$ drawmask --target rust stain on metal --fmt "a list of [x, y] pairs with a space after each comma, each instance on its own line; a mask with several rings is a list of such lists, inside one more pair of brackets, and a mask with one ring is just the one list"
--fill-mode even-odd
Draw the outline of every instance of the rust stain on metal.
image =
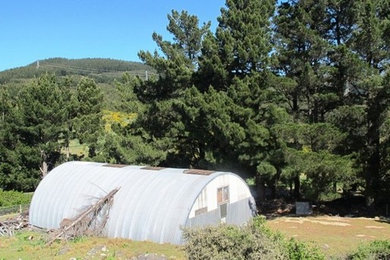
[[148, 166], [144, 166], [146, 167], [142, 167], [141, 169], [146, 170], [161, 170], [166, 168], [164, 167], [158, 167]]
[[118, 168], [122, 168], [127, 166], [129, 165], [121, 164], [105, 164], [101, 166], [105, 167]]
[[196, 169], [189, 169], [187, 170], [186, 170], [182, 173], [189, 174], [205, 175], [209, 175], [215, 172], [215, 171], [206, 170]]

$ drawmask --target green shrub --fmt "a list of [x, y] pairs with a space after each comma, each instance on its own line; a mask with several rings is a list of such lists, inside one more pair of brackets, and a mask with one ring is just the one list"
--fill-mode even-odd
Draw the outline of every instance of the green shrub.
[[25, 205], [30, 203], [32, 198], [32, 193], [26, 193], [15, 191], [6, 191], [0, 190], [0, 207], [7, 207], [17, 205]]
[[324, 257], [317, 248], [312, 247], [296, 241], [294, 239], [288, 240], [279, 233], [273, 232], [264, 225], [265, 219], [262, 217], [256, 217], [245, 226], [240, 227], [229, 225], [223, 225], [192, 229], [184, 229], [183, 234], [186, 241], [185, 248], [186, 253], [189, 259], [284, 259], [324, 259]]
[[289, 259], [294, 260], [320, 260], [325, 258], [323, 254], [318, 247], [312, 246], [306, 243], [301, 242], [294, 239], [289, 239], [285, 244], [288, 251], [288, 253]]
[[363, 245], [359, 247], [355, 253], [353, 253], [347, 257], [347, 259], [354, 260], [367, 260], [365, 259], [372, 260], [381, 260], [390, 259], [390, 241], [386, 240], [377, 240], [367, 244]]
[[270, 259], [287, 259], [286, 257], [279, 248], [275, 248], [271, 240], [265, 236], [259, 233], [255, 234], [249, 232], [243, 228], [239, 228], [234, 226], [224, 225], [216, 227], [208, 227], [201, 229], [193, 229], [185, 231], [185, 238], [187, 241], [185, 248], [187, 255], [189, 259]]

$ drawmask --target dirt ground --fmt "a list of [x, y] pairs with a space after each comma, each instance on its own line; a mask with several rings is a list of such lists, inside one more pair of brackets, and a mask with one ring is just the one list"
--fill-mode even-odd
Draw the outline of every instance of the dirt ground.
[[294, 217], [280, 217], [267, 221], [267, 225], [273, 230], [279, 231], [289, 237], [293, 237], [299, 240], [312, 242], [320, 247], [329, 256], [342, 256], [351, 251], [355, 250], [361, 243], [379, 239], [390, 239], [390, 223], [386, 220], [378, 218], [365, 218], [361, 217], [357, 218], [330, 216], [322, 216]]

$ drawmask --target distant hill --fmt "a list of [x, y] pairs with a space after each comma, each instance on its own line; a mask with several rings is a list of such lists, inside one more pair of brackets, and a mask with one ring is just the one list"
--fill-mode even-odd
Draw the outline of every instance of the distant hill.
[[32, 79], [46, 72], [53, 73], [59, 76], [75, 75], [88, 76], [95, 79], [96, 82], [101, 83], [110, 83], [114, 79], [120, 77], [125, 72], [145, 77], [146, 71], [153, 73], [151, 68], [139, 62], [132, 62], [112, 59], [96, 58], [75, 59], [55, 58], [51, 58], [49, 59], [41, 60], [25, 66], [7, 70], [0, 72], [0, 84], [12, 83], [12, 82], [16, 83], [21, 81], [24, 79]]
[[101, 88], [104, 94], [105, 106], [108, 109], [115, 109], [115, 104], [119, 98], [117, 90], [116, 92], [114, 81], [119, 80], [125, 72], [133, 75], [137, 75], [144, 79], [147, 73], [150, 76], [156, 75], [154, 70], [148, 66], [138, 62], [132, 62], [112, 59], [96, 58], [73, 59], [57, 58], [52, 58], [41, 60], [25, 66], [7, 70], [0, 72], [0, 87], [8, 88], [15, 95], [20, 89], [29, 84], [36, 78], [45, 73], [51, 73], [57, 75], [60, 82], [66, 77], [70, 79], [72, 87], [75, 88], [81, 77], [86, 76], [93, 79]]

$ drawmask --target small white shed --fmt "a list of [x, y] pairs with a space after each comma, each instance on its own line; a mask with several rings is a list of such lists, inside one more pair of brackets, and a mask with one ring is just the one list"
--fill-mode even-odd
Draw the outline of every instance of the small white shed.
[[168, 243], [179, 244], [183, 243], [181, 228], [210, 225], [221, 223], [235, 224], [240, 225], [251, 219], [255, 206], [253, 198], [245, 181], [237, 175], [229, 172], [215, 172], [202, 170], [165, 168], [138, 166], [117, 165], [89, 162], [67, 162], [55, 168], [41, 181], [34, 194], [30, 207], [29, 220], [32, 225], [44, 228], [59, 228], [61, 222], [65, 217], [70, 219], [76, 216], [85, 205], [91, 205], [92, 200], [102, 196], [116, 188], [121, 188], [114, 196], [114, 201], [109, 213], [109, 217], [104, 233], [107, 237], [118, 237], [136, 240], [146, 240], [161, 243]]

